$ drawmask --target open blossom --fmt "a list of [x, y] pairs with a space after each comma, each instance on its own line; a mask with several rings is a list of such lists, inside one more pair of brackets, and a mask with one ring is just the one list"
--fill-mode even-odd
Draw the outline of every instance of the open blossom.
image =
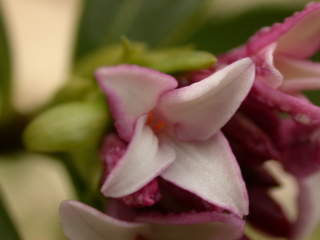
[[102, 213], [77, 201], [65, 201], [61, 207], [61, 220], [66, 236], [73, 240], [102, 239], [136, 240], [140, 239], [155, 240], [205, 239], [234, 240], [243, 239], [244, 216], [248, 214], [248, 200], [246, 188], [237, 162], [226, 139], [220, 129], [229, 121], [251, 89], [255, 74], [254, 65], [248, 57], [234, 63], [198, 82], [185, 87], [177, 88], [178, 82], [171, 76], [138, 66], [126, 65], [102, 68], [97, 71], [97, 78], [100, 86], [107, 96], [117, 133], [108, 135], [103, 143], [102, 156], [105, 167], [101, 191], [108, 199], [106, 211]]
[[320, 47], [320, 37], [319, 14], [320, 3], [310, 3], [303, 11], [299, 12], [288, 18], [282, 23], [277, 23], [270, 27], [263, 28], [250, 38], [247, 44], [228, 53], [220, 57], [220, 63], [230, 63], [237, 59], [248, 56], [252, 56], [256, 64], [257, 78], [269, 86], [295, 95], [304, 90], [319, 88], [320, 71], [319, 68], [320, 64], [309, 60], [308, 59], [318, 52]]

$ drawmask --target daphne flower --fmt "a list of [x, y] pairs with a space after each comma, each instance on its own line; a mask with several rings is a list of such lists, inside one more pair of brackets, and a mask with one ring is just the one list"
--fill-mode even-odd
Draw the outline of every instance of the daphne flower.
[[320, 63], [310, 61], [307, 59], [317, 53], [320, 49], [320, 25], [318, 23], [320, 19], [320, 3], [310, 3], [303, 11], [299, 12], [288, 18], [281, 24], [277, 23], [270, 27], [265, 27], [248, 40], [247, 44], [230, 52], [220, 57], [220, 65], [228, 64], [238, 59], [250, 56], [255, 61], [256, 67], [256, 78], [255, 85], [251, 94], [253, 98], [257, 99], [261, 103], [279, 111], [289, 113], [295, 121], [307, 125], [316, 125], [320, 123], [319, 116], [319, 109], [306, 101], [302, 91], [307, 90], [314, 90], [320, 88]]
[[318, 23], [320, 18], [320, 3], [310, 3], [303, 11], [299, 12], [288, 18], [282, 23], [275, 24], [271, 27], [266, 27], [262, 29], [249, 39], [248, 43], [244, 46], [236, 49], [231, 52], [226, 54], [220, 58], [220, 62], [232, 62], [237, 59], [248, 56], [252, 56], [257, 66], [257, 78], [263, 81], [269, 86], [273, 88], [279, 88], [283, 91], [295, 94], [303, 90], [316, 89], [320, 87], [319, 82], [320, 76], [319, 63], [314, 62], [307, 60], [320, 50], [320, 27]]
[[[293, 149], [288, 145], [292, 146], [297, 139], [306, 139], [306, 132], [309, 132], [309, 140], [310, 145], [317, 145], [317, 130], [320, 123], [320, 108], [309, 102], [303, 94], [303, 90], [316, 90], [320, 88], [320, 63], [307, 60], [320, 50], [320, 24], [316, 24], [320, 21], [320, 3], [311, 3], [303, 10], [286, 19], [283, 23], [264, 28], [253, 36], [246, 45], [226, 54], [220, 58], [220, 64], [225, 64], [244, 57], [251, 56], [254, 60], [256, 64], [256, 80], [248, 101], [251, 105], [256, 103], [280, 112], [288, 113], [292, 118], [294, 122], [290, 124], [290, 120], [281, 125], [286, 127], [281, 129], [281, 142], [282, 148], [289, 148], [297, 153], [290, 152], [290, 149], [282, 149], [287, 152], [283, 157], [290, 156], [290, 158], [302, 155], [297, 152], [300, 148]], [[287, 166], [291, 172], [296, 175], [307, 175], [320, 169], [320, 153], [313, 151], [313, 158], [308, 157], [310, 164], [299, 164], [299, 160], [290, 160], [292, 166]], [[295, 138], [286, 136], [291, 135], [295, 134]], [[288, 159], [284, 159], [284, 164], [287, 164]], [[319, 148], [314, 147], [315, 150]]]
[[177, 81], [171, 76], [141, 67], [126, 65], [98, 69], [97, 74], [99, 84], [106, 94], [115, 123], [118, 135], [108, 135], [103, 146], [103, 158], [106, 167], [104, 181], [101, 190], [104, 196], [110, 199], [106, 212], [102, 213], [78, 202], [68, 201], [63, 203], [61, 209], [61, 218], [65, 234], [71, 239], [114, 239], [129, 240], [146, 239], [151, 240], [210, 239], [214, 237], [218, 239], [235, 240], [242, 236], [244, 223], [242, 217], [248, 214], [248, 201], [246, 189], [236, 160], [224, 136], [219, 130], [232, 116], [248, 93], [252, 85], [254, 77], [254, 66], [250, 59], [243, 59], [230, 65], [201, 81], [185, 87], [177, 88]]

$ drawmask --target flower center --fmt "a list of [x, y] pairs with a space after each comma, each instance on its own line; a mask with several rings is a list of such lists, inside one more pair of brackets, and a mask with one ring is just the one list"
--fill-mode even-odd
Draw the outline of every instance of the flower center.
[[159, 133], [163, 131], [165, 129], [166, 125], [166, 123], [158, 118], [156, 118], [154, 113], [152, 112], [151, 111], [148, 115], [147, 122], [148, 125], [152, 128], [155, 133]]

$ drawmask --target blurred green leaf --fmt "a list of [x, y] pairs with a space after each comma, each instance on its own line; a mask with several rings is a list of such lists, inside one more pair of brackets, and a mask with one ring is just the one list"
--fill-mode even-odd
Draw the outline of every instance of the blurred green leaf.
[[27, 148], [34, 151], [45, 152], [71, 152], [80, 148], [91, 149], [95, 147], [104, 133], [106, 126], [111, 122], [105, 102], [91, 101], [85, 102], [71, 102], [55, 106], [45, 111], [36, 117], [27, 127], [24, 133], [24, 141]]
[[287, 8], [271, 6], [262, 6], [247, 10], [247, 11], [239, 14], [226, 17], [214, 17], [201, 27], [188, 39], [181, 43], [193, 43], [197, 48], [211, 52], [215, 54], [220, 54], [245, 43], [249, 37], [255, 33], [258, 30], [265, 26], [269, 26], [277, 22], [282, 22], [285, 18], [289, 16], [298, 9], [290, 7]]
[[73, 75], [68, 80], [64, 86], [57, 92], [52, 102], [47, 107], [70, 101], [79, 101], [86, 100], [91, 93], [96, 91], [97, 89], [97, 83], [96, 85], [94, 81], [88, 81], [93, 79], [89, 79]]
[[163, 49], [152, 51], [142, 56], [141, 59], [136, 59], [136, 64], [142, 65], [167, 73], [173, 73], [185, 71], [189, 71], [207, 68], [211, 66], [216, 62], [216, 58], [211, 54], [207, 52], [201, 51], [197, 51], [191, 48], [187, 47], [180, 47], [178, 48], [173, 48]]
[[[65, 90], [68, 89], [69, 94], [79, 92], [83, 96], [82, 90], [88, 89], [89, 85], [88, 79], [92, 79], [94, 75], [94, 71], [98, 68], [104, 66], [110, 66], [123, 63], [135, 64], [152, 68], [167, 73], [172, 73], [196, 70], [206, 68], [212, 65], [216, 62], [216, 58], [211, 54], [207, 52], [194, 50], [192, 47], [176, 47], [160, 49], [156, 50], [148, 49], [144, 44], [126, 41], [121, 45], [113, 45], [94, 51], [87, 56], [81, 59], [75, 66], [74, 74], [78, 79], [71, 80], [66, 86]], [[92, 80], [90, 85], [93, 85]]]
[[318, 106], [320, 106], [320, 91], [318, 90], [308, 90], [303, 92], [305, 96], [307, 96], [308, 99], [313, 103]]
[[[86, 78], [92, 78], [95, 70], [99, 67], [106, 66], [116, 65], [117, 64], [124, 63], [126, 56], [128, 53], [123, 44], [115, 44], [111, 45], [108, 45], [101, 48], [92, 52], [86, 56], [80, 59], [76, 64], [74, 70], [74, 75]], [[141, 43], [136, 43], [130, 42], [130, 55], [138, 54], [141, 52], [145, 52], [145, 45]]]
[[18, 233], [9, 215], [7, 210], [3, 198], [2, 200], [1, 191], [0, 193], [0, 233], [1, 239], [10, 240], [19, 240], [20, 238]]
[[311, 60], [315, 61], [320, 62], [320, 51], [312, 57]]
[[309, 237], [305, 240], [319, 240], [320, 238], [320, 225], [318, 224], [317, 228], [314, 230], [310, 237]]
[[11, 87], [11, 82], [10, 84], [11, 76], [10, 60], [8, 38], [7, 40], [6, 30], [1, 11], [1, 7], [0, 10], [0, 125], [2, 124], [1, 123], [8, 120], [10, 116], [11, 110], [12, 112], [10, 99]]
[[162, 44], [167, 44], [182, 36], [194, 30], [194, 28], [202, 19], [206, 17], [207, 6], [208, 0], [116, 0], [84, 0], [84, 9], [80, 24], [76, 46], [75, 54], [76, 58], [86, 55], [91, 51], [102, 46], [119, 41], [120, 37], [124, 35], [135, 41], [141, 41], [146, 43], [153, 47]]

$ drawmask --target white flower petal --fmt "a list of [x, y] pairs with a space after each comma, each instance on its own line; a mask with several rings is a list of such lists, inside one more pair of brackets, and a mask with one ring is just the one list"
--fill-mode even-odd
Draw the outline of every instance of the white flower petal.
[[96, 73], [97, 78], [100, 86], [104, 91], [106, 93], [112, 114], [115, 120], [115, 124], [121, 137], [126, 140], [129, 141], [133, 133], [134, 124], [138, 117], [149, 112], [155, 107], [160, 95], [169, 90], [176, 88], [177, 82], [174, 78], [169, 75], [165, 74], [149, 69], [133, 65], [121, 65], [114, 67], [110, 67], [100, 68]]
[[207, 139], [220, 129], [231, 117], [238, 108], [248, 93], [252, 85], [254, 79], [255, 71], [254, 65], [250, 59], [246, 58], [238, 61], [213, 74], [207, 78], [188, 86], [171, 91], [162, 96], [157, 109], [162, 114], [164, 118], [175, 126], [176, 133], [179, 138], [185, 140], [202, 140]]
[[240, 216], [248, 214], [248, 199], [245, 185], [243, 181], [239, 167], [235, 158], [223, 134], [219, 132], [207, 141], [187, 142], [172, 140], [172, 143], [176, 151], [176, 158], [174, 162], [162, 175], [163, 178], [184, 189], [195, 194], [205, 200], [220, 207], [231, 211]]
[[174, 161], [175, 155], [173, 149], [164, 142], [160, 141], [149, 126], [145, 125], [146, 115], [138, 119], [132, 139], [126, 152], [119, 161], [119, 162], [111, 172], [104, 183], [101, 190], [104, 195], [108, 197], [116, 197], [114, 198], [122, 197], [137, 191], [157, 176]]
[[303, 60], [295, 59], [279, 56], [278, 55], [276, 62], [276, 66], [281, 72], [285, 78], [282, 87], [281, 85], [281, 90], [291, 93], [295, 93], [306, 90], [311, 90], [320, 89], [320, 63]]
[[273, 88], [277, 88], [281, 85], [283, 81], [283, 77], [281, 72], [274, 66], [274, 53], [277, 45], [275, 43], [271, 44], [259, 51], [256, 55], [252, 57], [256, 65], [256, 80], [263, 81], [269, 86]]
[[276, 64], [276, 66], [283, 75], [286, 81], [287, 80], [288, 80], [296, 78], [319, 78], [319, 82], [320, 80], [320, 63], [310, 61], [306, 60], [295, 59], [287, 57], [281, 56], [277, 56], [275, 64]]
[[60, 219], [64, 233], [71, 240], [135, 240], [135, 237], [139, 234], [145, 234], [147, 228], [144, 224], [131, 223], [123, 221], [118, 220], [108, 216], [100, 212], [95, 209], [76, 201], [64, 201], [60, 207]]
[[285, 33], [279, 38], [277, 51], [285, 55], [289, 55], [294, 57], [303, 58], [309, 57], [315, 53], [319, 49], [320, 43], [320, 24], [318, 24], [320, 20], [320, 3], [313, 3], [306, 8], [302, 11], [292, 16], [286, 21], [281, 25], [282, 29], [286, 29]]

